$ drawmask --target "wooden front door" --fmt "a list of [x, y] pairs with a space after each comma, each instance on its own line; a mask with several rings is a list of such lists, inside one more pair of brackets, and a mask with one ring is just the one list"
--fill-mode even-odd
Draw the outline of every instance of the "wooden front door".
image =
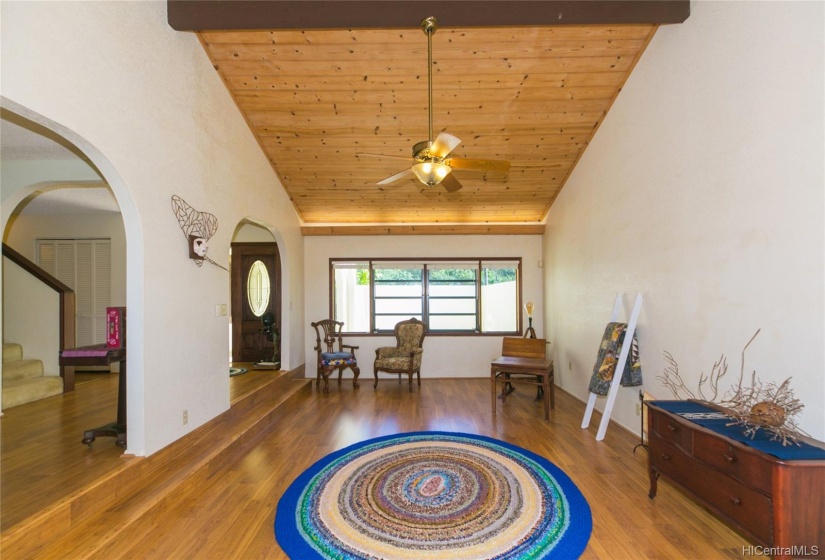
[[[281, 333], [281, 268], [278, 248], [276, 243], [231, 243], [231, 269], [232, 362], [248, 362], [271, 361], [276, 352], [273, 343], [263, 332], [262, 316], [268, 311], [274, 313], [277, 332]], [[280, 356], [280, 347], [276, 353]]]

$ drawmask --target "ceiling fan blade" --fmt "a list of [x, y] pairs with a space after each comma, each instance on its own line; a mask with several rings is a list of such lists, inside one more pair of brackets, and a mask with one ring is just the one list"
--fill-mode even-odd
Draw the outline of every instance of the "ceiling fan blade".
[[383, 158], [398, 159], [411, 162], [415, 160], [412, 157], [383, 154], [379, 154], [365, 153], [360, 152], [355, 154], [358, 157], [363, 156], [377, 158]]
[[435, 140], [429, 150], [430, 156], [440, 158], [445, 157], [462, 142], [460, 139], [452, 135], [442, 131]]
[[408, 175], [413, 175], [411, 168], [405, 170], [400, 172], [396, 174], [386, 178], [378, 182], [377, 185], [384, 185], [389, 184], [406, 177]]
[[482, 171], [490, 171], [503, 173], [509, 170], [511, 162], [504, 160], [475, 159], [465, 158], [453, 158], [449, 158], [444, 162], [453, 169], [462, 169]]
[[463, 186], [456, 177], [452, 174], [448, 174], [439, 184], [443, 185], [446, 191], [451, 193], [460, 190]]

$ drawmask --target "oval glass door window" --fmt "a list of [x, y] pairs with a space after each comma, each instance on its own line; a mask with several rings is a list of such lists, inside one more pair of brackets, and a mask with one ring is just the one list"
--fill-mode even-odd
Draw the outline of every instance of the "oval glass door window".
[[248, 302], [251, 310], [256, 317], [260, 317], [266, 310], [268, 306], [270, 297], [270, 277], [266, 265], [260, 260], [256, 260], [252, 265], [250, 269], [247, 281], [247, 290]]

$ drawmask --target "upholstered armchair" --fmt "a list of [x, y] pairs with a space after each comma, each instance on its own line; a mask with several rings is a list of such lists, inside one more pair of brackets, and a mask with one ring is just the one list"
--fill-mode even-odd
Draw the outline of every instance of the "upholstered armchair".
[[354, 373], [353, 387], [357, 389], [360, 372], [355, 355], [355, 350], [360, 347], [343, 344], [341, 329], [345, 323], [329, 319], [311, 323], [316, 333], [316, 344], [315, 348], [317, 355], [316, 387], [319, 387], [322, 377], [324, 382], [323, 393], [328, 393], [328, 377], [333, 371], [338, 370], [338, 382], [340, 387], [343, 371], [348, 368]]
[[398, 374], [399, 384], [401, 381], [401, 374], [407, 374], [409, 381], [409, 392], [413, 391], [412, 381], [413, 374], [417, 374], [417, 381], [420, 388], [420, 371], [423, 352], [422, 347], [427, 328], [426, 324], [415, 318], [399, 322], [395, 327], [395, 335], [398, 344], [394, 347], [381, 347], [376, 349], [376, 356], [374, 364], [374, 372], [375, 378], [374, 389], [377, 388], [379, 371], [389, 373]]

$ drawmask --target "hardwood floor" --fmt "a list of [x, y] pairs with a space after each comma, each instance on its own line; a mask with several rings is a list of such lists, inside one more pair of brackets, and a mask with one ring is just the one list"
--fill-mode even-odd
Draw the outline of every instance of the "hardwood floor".
[[[134, 558], [180, 559], [285, 558], [273, 535], [274, 512], [282, 492], [306, 467], [330, 452], [365, 439], [398, 432], [432, 430], [475, 433], [503, 439], [547, 457], [566, 472], [580, 488], [591, 506], [594, 528], [583, 558], [742, 558], [743, 547], [751, 544], [662, 480], [656, 500], [648, 500], [647, 451], [631, 452], [639, 437], [612, 424], [603, 443], [594, 441], [598, 417], [587, 431], [579, 427], [585, 405], [563, 391], [556, 391], [556, 406], [549, 423], [542, 422], [541, 404], [533, 402], [534, 392], [518, 389], [494, 417], [489, 410], [489, 379], [423, 379], [421, 389], [409, 394], [406, 385], [384, 380], [375, 392], [365, 381], [357, 391], [346, 381], [340, 388], [333, 382], [326, 396], [306, 384], [275, 408], [268, 418], [269, 430], [251, 442], [232, 460], [213, 466], [161, 499], [114, 537], [104, 540], [105, 526], [92, 531], [103, 544], [91, 547], [90, 554], [81, 555], [66, 542], [63, 555], [53, 547], [48, 554], [65, 558], [87, 557], [103, 559]], [[19, 518], [23, 500], [14, 497], [15, 488], [6, 488], [6, 441], [24, 442], [24, 434], [10, 435], [6, 417], [2, 421], [3, 468], [3, 521]], [[60, 463], [53, 467], [51, 477], [68, 481], [84, 467]], [[57, 430], [58, 414], [31, 427], [40, 431]], [[61, 453], [70, 454], [72, 444], [87, 452], [74, 432]], [[255, 378], [243, 376], [235, 378], [253, 387]], [[36, 487], [42, 481], [37, 477], [29, 482]], [[12, 494], [12, 502], [6, 502], [6, 490]]]
[[[93, 373], [77, 373], [75, 391], [5, 410], [0, 423], [0, 531], [5, 532], [11, 527], [57, 501], [66, 498], [102, 477], [110, 475], [117, 470], [129, 468], [135, 458], [123, 457], [123, 449], [117, 446], [114, 438], [104, 437], [97, 439], [91, 447], [80, 443], [84, 431], [113, 421], [116, 415], [118, 374]], [[230, 379], [230, 401], [234, 403], [272, 381], [277, 371], [253, 371]]]

